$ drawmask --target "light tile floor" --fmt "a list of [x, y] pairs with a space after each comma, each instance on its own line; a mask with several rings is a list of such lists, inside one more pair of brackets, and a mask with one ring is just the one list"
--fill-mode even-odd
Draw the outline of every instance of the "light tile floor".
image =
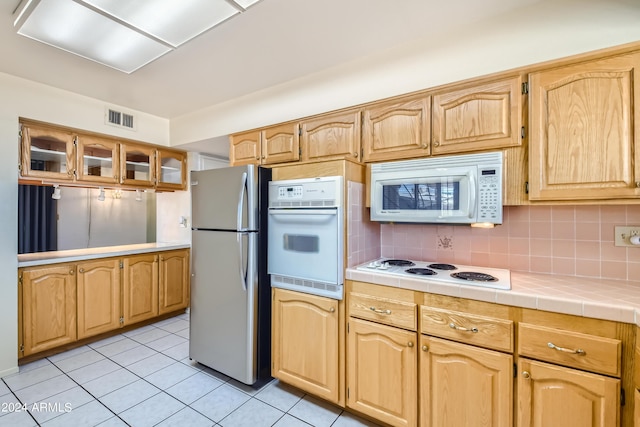
[[371, 423], [275, 380], [259, 388], [250, 387], [190, 360], [188, 356], [189, 318], [186, 313], [169, 319], [21, 366], [19, 373], [0, 379], [0, 426], [15, 427], [26, 426], [67, 427], [102, 426], [163, 426], [197, 427], [201, 426], [248, 427], [274, 426], [279, 427], [316, 426], [348, 427], [353, 426], [376, 426]]

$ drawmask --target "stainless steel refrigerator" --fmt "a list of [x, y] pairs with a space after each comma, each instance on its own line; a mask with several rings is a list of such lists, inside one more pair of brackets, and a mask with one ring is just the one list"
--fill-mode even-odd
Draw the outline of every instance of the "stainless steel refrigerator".
[[244, 383], [251, 384], [270, 377], [270, 286], [266, 272], [267, 220], [267, 191], [271, 173], [270, 169], [249, 165], [191, 172], [192, 211], [192, 265], [189, 355], [191, 359]]

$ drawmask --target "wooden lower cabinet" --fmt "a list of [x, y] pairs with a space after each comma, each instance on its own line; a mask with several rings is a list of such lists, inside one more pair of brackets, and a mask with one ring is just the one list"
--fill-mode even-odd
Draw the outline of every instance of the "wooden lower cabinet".
[[145, 254], [125, 257], [123, 260], [123, 317], [125, 325], [134, 323], [158, 316], [158, 254]]
[[513, 355], [422, 335], [420, 345], [420, 425], [424, 427], [509, 427], [513, 425]]
[[339, 387], [339, 319], [338, 300], [275, 288], [272, 292], [272, 376], [330, 402], [338, 403], [340, 398]]
[[59, 265], [23, 268], [19, 274], [19, 281], [22, 285], [23, 342], [19, 353], [24, 356], [67, 344], [76, 340], [76, 290], [75, 265], [69, 264], [61, 264]]
[[159, 314], [163, 314], [185, 308], [189, 305], [189, 291], [190, 287], [189, 262], [189, 249], [161, 253], [159, 257], [159, 283], [158, 287], [159, 291]]
[[416, 333], [351, 317], [349, 320], [347, 352], [348, 356], [347, 406], [362, 413], [393, 426], [415, 426], [417, 422], [417, 370]]
[[117, 329], [120, 325], [121, 301], [120, 260], [115, 258], [113, 259], [99, 260], [83, 262], [77, 265], [77, 334], [80, 339]]
[[620, 380], [605, 376], [527, 359], [520, 359], [518, 366], [518, 427], [614, 427], [620, 424]]

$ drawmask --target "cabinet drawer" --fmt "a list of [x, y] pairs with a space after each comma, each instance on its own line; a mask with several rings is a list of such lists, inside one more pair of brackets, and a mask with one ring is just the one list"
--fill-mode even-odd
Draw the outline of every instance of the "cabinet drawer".
[[431, 307], [420, 306], [420, 317], [421, 333], [449, 339], [507, 352], [513, 352], [513, 325], [512, 321], [459, 312]]
[[411, 302], [392, 299], [379, 296], [351, 292], [349, 296], [349, 315], [355, 317], [402, 328], [414, 331], [416, 330], [416, 304]]
[[616, 339], [602, 337], [570, 331], [540, 326], [524, 323], [519, 323], [518, 336], [518, 353], [521, 355], [585, 370], [619, 377], [621, 373], [621, 341]]

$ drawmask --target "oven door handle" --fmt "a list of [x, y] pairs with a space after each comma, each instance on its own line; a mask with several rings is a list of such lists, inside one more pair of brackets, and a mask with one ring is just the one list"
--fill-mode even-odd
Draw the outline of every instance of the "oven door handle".
[[298, 216], [315, 215], [322, 215], [329, 216], [338, 214], [338, 208], [332, 208], [330, 209], [269, 209], [269, 215], [294, 215]]

